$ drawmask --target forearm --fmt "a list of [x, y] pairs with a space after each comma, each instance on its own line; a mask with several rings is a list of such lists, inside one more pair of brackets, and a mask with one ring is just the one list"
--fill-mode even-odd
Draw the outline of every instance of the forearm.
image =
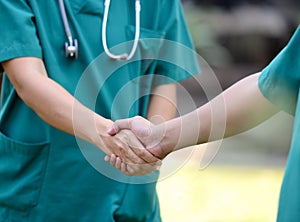
[[98, 147], [102, 147], [100, 139], [101, 134], [106, 134], [107, 129], [113, 122], [102, 117], [91, 110], [84, 106], [63, 88], [55, 82], [48, 78], [44, 78], [42, 77], [39, 82], [39, 87], [30, 87], [27, 91], [23, 93], [22, 98], [43, 120], [52, 126], [60, 130], [85, 140], [98, 146]]
[[98, 140], [98, 135], [94, 127], [96, 123], [98, 129], [103, 128], [103, 132], [105, 132], [107, 127], [110, 125], [110, 121], [99, 116], [79, 103], [76, 99], [63, 88], [55, 82], [47, 77], [47, 73], [42, 63], [39, 59], [31, 58], [22, 58], [13, 60], [3, 63], [5, 71], [7, 72], [8, 77], [14, 86], [20, 98], [42, 118], [46, 122], [52, 126], [60, 130], [73, 135], [75, 134], [82, 139], [96, 144]]
[[[203, 127], [200, 128], [199, 138], [198, 142], [201, 143], [232, 136], [246, 131], [262, 123], [275, 114], [280, 110], [276, 107], [263, 96], [258, 85], [258, 80], [260, 73], [256, 73], [241, 80], [226, 90], [217, 98], [210, 103], [212, 109], [210, 109], [206, 106], [198, 109], [198, 114], [201, 124], [203, 119], [209, 116], [208, 120], [204, 122]], [[222, 125], [225, 121], [224, 136], [213, 131], [217, 127]], [[224, 110], [225, 114], [220, 113], [212, 118], [209, 114], [213, 108], [220, 111]], [[222, 99], [225, 103], [222, 105]], [[226, 109], [225, 110], [220, 107], [222, 106]], [[204, 136], [200, 135], [202, 132]], [[216, 126], [213, 128], [213, 124]]]
[[147, 119], [151, 121], [152, 123], [157, 124], [172, 119], [176, 116], [176, 85], [174, 84], [165, 84], [167, 85], [156, 86], [152, 92], [152, 95], [150, 100], [149, 105], [147, 116]]
[[263, 97], [258, 87], [258, 79], [259, 73], [245, 78], [232, 86], [211, 101], [194, 111], [174, 120], [167, 122], [165, 126], [166, 131], [163, 143], [169, 149], [176, 150], [188, 146], [218, 140], [227, 137], [235, 135], [248, 130], [263, 122], [279, 111], [278, 109]]

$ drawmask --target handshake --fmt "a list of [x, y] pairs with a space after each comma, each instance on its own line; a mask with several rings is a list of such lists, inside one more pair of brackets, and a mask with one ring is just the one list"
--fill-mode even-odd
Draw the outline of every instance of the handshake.
[[132, 118], [115, 121], [107, 131], [108, 136], [107, 139], [112, 139], [113, 143], [109, 146], [107, 146], [110, 143], [103, 141], [109, 149], [104, 159], [123, 173], [130, 176], [137, 175], [141, 176], [152, 172], [160, 167], [162, 163], [162, 159], [175, 149], [176, 143], [174, 135], [170, 138], [169, 133], [169, 129], [167, 129], [167, 124], [163, 123], [156, 125], [153, 124], [149, 121], [139, 116], [137, 116]]

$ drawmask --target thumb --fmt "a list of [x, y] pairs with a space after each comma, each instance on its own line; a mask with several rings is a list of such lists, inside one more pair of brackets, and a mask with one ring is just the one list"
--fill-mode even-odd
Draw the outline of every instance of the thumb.
[[107, 130], [107, 132], [109, 135], [113, 136], [119, 132], [120, 130], [125, 129], [130, 129], [130, 119], [121, 119], [123, 120], [118, 120], [113, 123], [111, 127]]

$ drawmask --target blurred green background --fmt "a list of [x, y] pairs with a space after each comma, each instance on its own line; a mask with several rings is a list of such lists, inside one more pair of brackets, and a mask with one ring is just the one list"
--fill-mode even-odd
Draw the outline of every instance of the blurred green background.
[[[160, 180], [157, 185], [163, 220], [165, 222], [272, 222], [276, 221], [276, 215], [280, 188], [289, 148], [293, 123], [293, 117], [285, 113], [281, 112], [264, 123], [249, 131], [236, 136], [212, 143], [191, 147], [171, 154], [163, 163]], [[222, 91], [245, 76], [262, 70], [286, 44], [298, 25], [300, 18], [300, 2], [295, 0], [261, 0], [187, 0], [182, 1], [187, 21], [197, 52], [201, 56], [202, 74], [196, 79], [190, 79], [182, 83], [183, 89], [189, 92], [196, 106], [200, 106], [219, 93], [218, 86]], [[192, 111], [193, 107], [188, 104], [180, 89], [179, 93], [178, 102], [179, 109], [184, 112]], [[214, 75], [218, 81], [206, 81], [206, 76]], [[201, 82], [211, 89], [208, 97], [207, 89], [201, 88]]]

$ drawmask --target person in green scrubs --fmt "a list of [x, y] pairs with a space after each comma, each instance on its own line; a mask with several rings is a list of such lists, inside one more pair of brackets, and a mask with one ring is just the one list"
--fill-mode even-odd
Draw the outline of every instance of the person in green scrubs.
[[[71, 33], [78, 42], [78, 58], [66, 57], [65, 44], [67, 37], [58, 1], [20, 0], [5, 0], [0, 2], [0, 21], [1, 25], [0, 60], [3, 71], [1, 99], [0, 126], [0, 221], [37, 222], [100, 222], [129, 221], [157, 222], [161, 221], [155, 182], [159, 174], [157, 170], [148, 177], [127, 177], [103, 160], [105, 155], [114, 153], [130, 163], [143, 163], [153, 171], [160, 164], [160, 160], [147, 151], [131, 131], [112, 137], [106, 131], [116, 119], [140, 115], [149, 119], [157, 115], [166, 120], [173, 118], [176, 112], [174, 101], [176, 97], [175, 83], [199, 73], [198, 64], [179, 0], [141, 0], [140, 34], [137, 49], [131, 60], [122, 61], [109, 58], [104, 51], [102, 33], [102, 25], [105, 11], [104, 0], [67, 0], [63, 1]], [[111, 52], [118, 54], [130, 51], [135, 35], [135, 0], [111, 1], [109, 9], [106, 33], [106, 42]], [[184, 58], [187, 62], [184, 68], [177, 66]], [[140, 157], [128, 146], [138, 147]], [[184, 53], [188, 48], [190, 53]]]
[[[289, 156], [281, 189], [277, 221], [280, 222], [298, 222], [300, 219], [300, 190], [299, 188], [300, 178], [300, 103], [299, 99], [300, 79], [300, 27], [299, 25], [293, 36], [287, 45], [262, 72], [251, 75], [239, 81], [206, 104], [191, 112], [185, 115], [156, 126], [150, 125], [147, 121], [140, 117], [135, 117], [131, 119], [121, 120], [116, 121], [109, 132], [112, 136], [123, 129], [131, 129], [146, 146], [147, 149], [156, 156], [162, 159], [170, 153], [176, 150], [195, 144], [190, 138], [197, 136], [197, 143], [200, 144], [228, 137], [248, 130], [261, 123], [275, 114], [281, 109], [294, 116], [294, 126]], [[121, 170], [116, 164], [116, 160], [120, 161], [120, 157], [112, 155], [105, 159]], [[224, 134], [217, 130], [213, 130], [213, 125], [222, 126], [225, 122]], [[224, 110], [225, 115], [213, 115], [214, 110]], [[199, 119], [200, 126], [197, 130], [193, 130], [198, 122], [196, 119]]]

